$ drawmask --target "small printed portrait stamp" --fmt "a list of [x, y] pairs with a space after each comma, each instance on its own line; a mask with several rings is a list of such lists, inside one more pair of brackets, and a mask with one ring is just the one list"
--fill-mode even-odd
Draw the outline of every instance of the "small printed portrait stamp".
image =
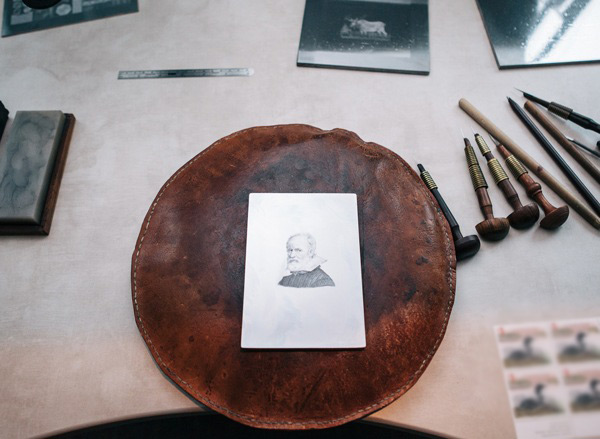
[[515, 327], [502, 327], [497, 327], [497, 333], [498, 341], [504, 365], [507, 368], [535, 366], [541, 366], [551, 364], [551, 356], [548, 345], [549, 340], [547, 332], [543, 327], [537, 326]]
[[568, 391], [570, 408], [573, 413], [577, 413], [600, 412], [600, 367], [596, 369], [576, 371], [565, 369], [563, 379]]
[[564, 404], [562, 401], [558, 377], [550, 373], [539, 373], [535, 374], [517, 375], [511, 374], [509, 377], [508, 387], [513, 406], [515, 418], [534, 417], [560, 414], [565, 412]]
[[552, 322], [552, 334], [556, 344], [558, 362], [562, 364], [569, 363], [581, 363], [593, 361], [600, 361], [600, 330], [596, 321], [588, 321], [566, 322]]

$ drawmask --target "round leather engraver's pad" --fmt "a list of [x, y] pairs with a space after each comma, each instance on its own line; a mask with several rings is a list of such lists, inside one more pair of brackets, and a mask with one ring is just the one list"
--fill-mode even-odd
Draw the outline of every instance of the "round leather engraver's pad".
[[[136, 323], [158, 366], [174, 383], [199, 402], [239, 422], [261, 428], [303, 429], [332, 427], [367, 415], [402, 396], [422, 375], [444, 336], [454, 299], [456, 262], [450, 230], [434, 199], [416, 173], [395, 153], [377, 144], [364, 142], [354, 133], [339, 129], [324, 131], [304, 124], [249, 128], [219, 140], [181, 167], [162, 187], [144, 218], [132, 258], [132, 293]], [[352, 193], [357, 194], [366, 340], [365, 349], [244, 349], [240, 348], [249, 193]]]

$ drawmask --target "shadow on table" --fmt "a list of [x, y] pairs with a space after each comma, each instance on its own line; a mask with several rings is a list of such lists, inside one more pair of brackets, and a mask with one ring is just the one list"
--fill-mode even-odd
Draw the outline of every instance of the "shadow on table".
[[221, 415], [212, 413], [183, 413], [158, 416], [145, 417], [88, 427], [47, 437], [59, 439], [106, 439], [118, 439], [141, 438], [150, 439], [161, 438], [218, 438], [225, 437], [264, 438], [268, 439], [285, 438], [347, 439], [373, 437], [380, 439], [392, 438], [397, 439], [443, 439], [440, 437], [398, 428], [380, 425], [365, 421], [356, 421], [337, 427], [321, 430], [295, 431], [271, 430], [258, 429], [246, 426], [233, 421]]

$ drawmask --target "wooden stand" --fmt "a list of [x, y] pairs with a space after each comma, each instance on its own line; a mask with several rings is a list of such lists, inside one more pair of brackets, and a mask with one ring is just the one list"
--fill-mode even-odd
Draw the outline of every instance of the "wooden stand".
[[76, 120], [74, 115], [65, 113], [65, 120], [52, 172], [44, 205], [40, 224], [0, 224], [0, 235], [38, 235], [47, 236], [50, 231], [53, 215], [64, 170], [70, 142], [74, 125]]

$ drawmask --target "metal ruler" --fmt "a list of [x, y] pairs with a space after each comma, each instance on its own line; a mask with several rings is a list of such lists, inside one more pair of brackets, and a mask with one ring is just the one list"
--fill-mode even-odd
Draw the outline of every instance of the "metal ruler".
[[118, 79], [144, 79], [167, 78], [200, 77], [213, 77], [236, 76], [251, 76], [254, 72], [252, 68], [217, 68], [215, 69], [196, 69], [162, 70], [145, 70], [123, 71], [119, 71]]

